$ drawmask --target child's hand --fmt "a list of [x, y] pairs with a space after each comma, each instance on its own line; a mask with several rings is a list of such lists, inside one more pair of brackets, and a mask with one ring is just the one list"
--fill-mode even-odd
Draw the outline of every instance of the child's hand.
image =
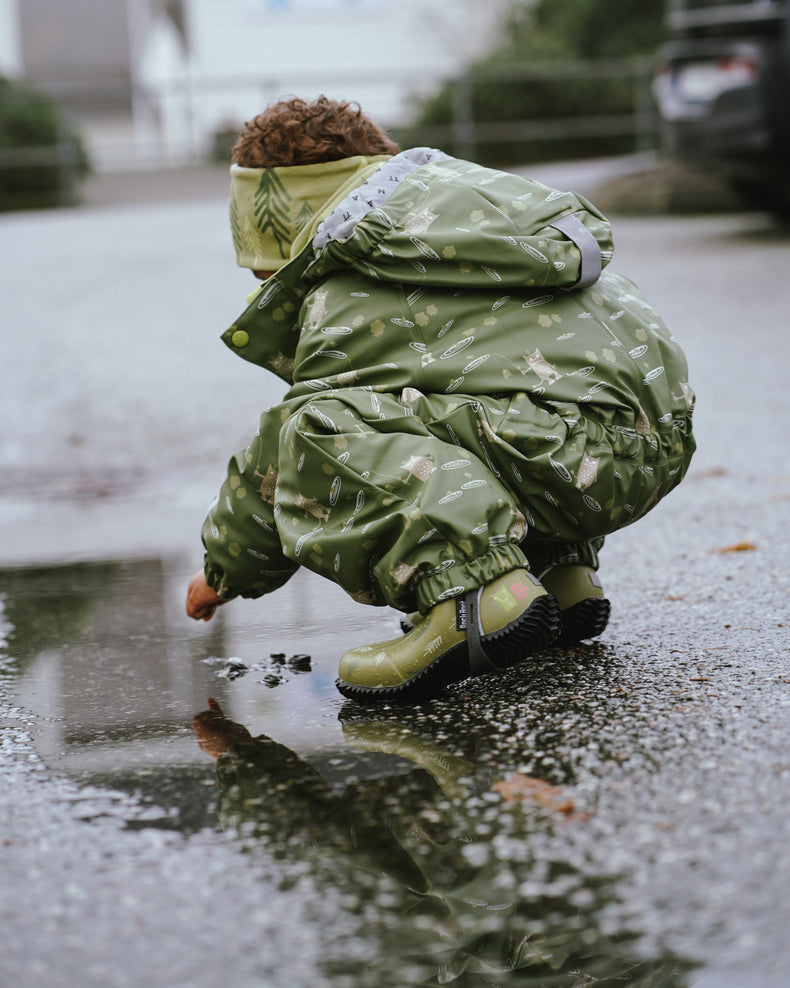
[[196, 573], [189, 582], [187, 594], [186, 607], [187, 614], [195, 620], [209, 621], [213, 616], [216, 610], [224, 601], [216, 592], [207, 585], [202, 569]]

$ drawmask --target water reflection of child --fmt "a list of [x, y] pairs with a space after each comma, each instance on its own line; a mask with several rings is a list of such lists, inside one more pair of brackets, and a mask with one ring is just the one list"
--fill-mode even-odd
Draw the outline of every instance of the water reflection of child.
[[[408, 984], [508, 984], [511, 971], [518, 984], [567, 988], [612, 979], [647, 988], [682, 988], [688, 984], [673, 958], [639, 962], [597, 929], [596, 913], [614, 897], [607, 881], [578, 873], [568, 864], [557, 865], [555, 880], [545, 879], [545, 894], [526, 902], [517, 890], [536, 881], [526, 841], [530, 829], [552, 827], [552, 819], [583, 826], [585, 816], [568, 812], [569, 801], [554, 786], [522, 786], [525, 777], [512, 776], [493, 785], [475, 775], [474, 765], [396, 723], [371, 721], [344, 723], [344, 735], [353, 748], [399, 756], [415, 765], [411, 772], [350, 783], [342, 792], [335, 792], [318, 772], [289, 749], [265, 736], [253, 738], [245, 727], [225, 717], [218, 702], [209, 699], [209, 709], [196, 715], [193, 728], [200, 747], [216, 759], [221, 798], [219, 813], [225, 828], [262, 843], [273, 858], [309, 867], [319, 891], [325, 882], [342, 891], [344, 901], [364, 900], [367, 917], [362, 935], [377, 940], [362, 984], [399, 985], [404, 966], [420, 975]], [[480, 828], [485, 817], [484, 833], [509, 835], [493, 849]], [[497, 792], [505, 794], [495, 818], [492, 799]], [[371, 921], [371, 905], [379, 915]]]
[[682, 480], [695, 447], [691, 429], [693, 399], [683, 352], [633, 284], [607, 268], [613, 247], [609, 223], [582, 197], [425, 148], [402, 151], [352, 104], [321, 100], [276, 103], [246, 126], [232, 156], [231, 223], [239, 264], [268, 279], [223, 338], [235, 353], [280, 375], [291, 387], [282, 403], [264, 413], [252, 444], [232, 459], [222, 489], [204, 524], [205, 567], [189, 584], [187, 611], [206, 621], [226, 599], [267, 594], [284, 584], [301, 564], [341, 585], [355, 600], [415, 613], [413, 631], [391, 641], [353, 649], [341, 658], [338, 687], [347, 697], [362, 700], [418, 700], [470, 675], [497, 670], [555, 643], [567, 645], [602, 633], [610, 608], [596, 575], [603, 536], [640, 518]]

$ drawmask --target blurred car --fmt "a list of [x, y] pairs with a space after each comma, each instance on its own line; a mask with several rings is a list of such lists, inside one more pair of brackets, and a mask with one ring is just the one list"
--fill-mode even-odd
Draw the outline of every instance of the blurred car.
[[672, 155], [723, 176], [746, 203], [790, 216], [790, 0], [671, 0], [667, 16], [671, 40], [661, 49], [654, 79], [654, 91], [660, 115], [664, 148]]

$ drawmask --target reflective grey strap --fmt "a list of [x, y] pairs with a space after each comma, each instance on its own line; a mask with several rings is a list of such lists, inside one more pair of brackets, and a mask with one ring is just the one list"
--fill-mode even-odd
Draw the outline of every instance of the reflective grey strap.
[[481, 587], [465, 593], [464, 599], [466, 614], [466, 630], [470, 672], [471, 675], [480, 675], [498, 671], [497, 667], [492, 663], [486, 654], [481, 641], [481, 628], [479, 618], [479, 603], [483, 588]]
[[314, 250], [322, 249], [331, 239], [345, 241], [352, 235], [357, 224], [372, 210], [385, 204], [398, 188], [400, 182], [414, 171], [429, 163], [447, 160], [449, 156], [440, 150], [426, 147], [417, 147], [401, 152], [385, 162], [367, 179], [359, 186], [353, 189], [318, 227], [312, 242]]
[[601, 253], [598, 242], [593, 235], [575, 215], [568, 213], [549, 225], [558, 230], [574, 243], [581, 253], [580, 276], [572, 288], [583, 288], [595, 283], [600, 276], [602, 270]]

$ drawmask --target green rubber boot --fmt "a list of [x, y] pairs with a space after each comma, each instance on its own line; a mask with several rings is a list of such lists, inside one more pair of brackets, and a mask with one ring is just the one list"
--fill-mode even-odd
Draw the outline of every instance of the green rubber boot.
[[344, 696], [362, 702], [415, 702], [435, 696], [447, 686], [471, 676], [500, 671], [551, 645], [560, 629], [559, 604], [525, 569], [515, 569], [485, 586], [435, 605], [420, 624], [406, 634], [395, 639], [350, 650], [341, 657], [337, 687]]
[[541, 582], [547, 591], [555, 596], [559, 604], [562, 622], [561, 630], [555, 642], [556, 647], [566, 647], [587, 639], [599, 636], [607, 628], [611, 607], [610, 602], [606, 597], [596, 572], [589, 567], [581, 565], [555, 566], [542, 574]]

